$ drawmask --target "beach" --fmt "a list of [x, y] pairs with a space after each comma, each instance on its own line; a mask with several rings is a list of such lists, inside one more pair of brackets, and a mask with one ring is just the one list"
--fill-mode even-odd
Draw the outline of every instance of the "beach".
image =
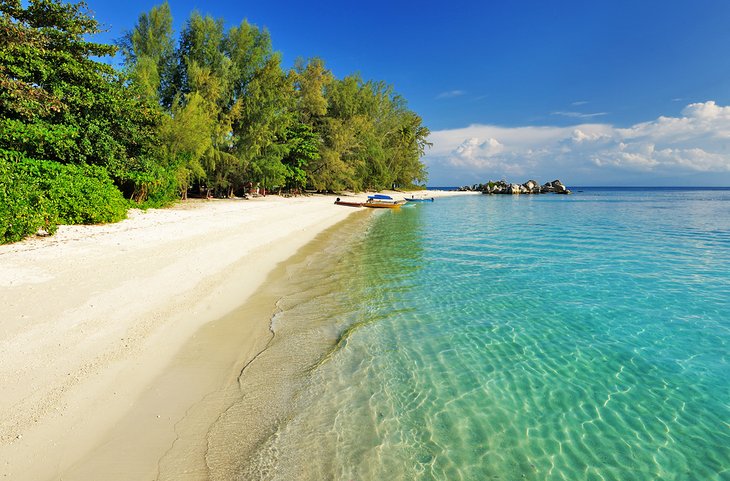
[[[267, 346], [273, 300], [249, 301], [274, 270], [322, 233], [351, 217], [375, 214], [366, 209], [354, 209], [333, 205], [334, 196], [314, 196], [287, 198], [277, 197], [183, 202], [169, 209], [131, 210], [128, 219], [116, 224], [85, 226], [61, 226], [54, 236], [0, 246], [0, 302], [3, 307], [0, 337], [0, 476], [12, 480], [75, 479], [154, 479], [159, 477], [159, 461], [173, 444], [189, 442], [191, 452], [199, 453], [204, 440], [196, 438], [195, 423], [184, 423], [186, 433], [181, 433], [181, 420], [192, 415], [203, 399], [212, 399], [198, 415], [204, 421], [226, 406], [226, 388], [235, 384], [242, 368]], [[245, 304], [249, 311], [229, 316]], [[201, 473], [190, 473], [190, 479], [200, 479]], [[428, 196], [450, 194], [429, 191]]]

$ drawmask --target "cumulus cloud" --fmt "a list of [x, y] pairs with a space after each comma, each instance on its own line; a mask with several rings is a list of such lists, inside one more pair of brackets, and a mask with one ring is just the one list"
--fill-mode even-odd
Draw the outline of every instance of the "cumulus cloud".
[[668, 182], [697, 174], [706, 174], [706, 178], [730, 184], [730, 106], [721, 106], [712, 101], [686, 105], [679, 117], [660, 117], [652, 121], [639, 123], [626, 128], [618, 128], [609, 124], [585, 123], [567, 127], [523, 127], [509, 128], [490, 125], [474, 125], [464, 128], [432, 132], [430, 137], [433, 147], [424, 160], [429, 167], [432, 178], [448, 173], [451, 178], [482, 180], [519, 175], [541, 178], [557, 176], [585, 183], [601, 184], [609, 177], [618, 181], [629, 178], [651, 184], [652, 178], [660, 177]]
[[475, 137], [464, 140], [454, 151], [452, 159], [453, 165], [472, 166], [482, 166], [485, 161], [503, 152], [504, 147], [500, 142], [493, 138], [489, 138], [483, 141]]

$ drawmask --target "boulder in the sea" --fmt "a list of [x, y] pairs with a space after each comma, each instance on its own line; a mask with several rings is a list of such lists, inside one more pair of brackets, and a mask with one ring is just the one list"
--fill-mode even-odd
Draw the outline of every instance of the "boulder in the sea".
[[540, 186], [538, 182], [534, 180], [529, 180], [523, 184], [522, 185], [525, 189], [524, 193], [535, 194], [540, 193]]
[[543, 184], [540, 189], [540, 192], [543, 193], [552, 193], [556, 191], [550, 182]]
[[554, 187], [554, 192], [560, 194], [569, 194], [570, 192], [560, 180], [555, 180], [550, 184]]
[[509, 195], [550, 193], [569, 194], [571, 193], [560, 180], [556, 180], [546, 183], [541, 186], [538, 181], [532, 179], [522, 184], [507, 183], [505, 180], [495, 181], [490, 181], [484, 184], [472, 186], [472, 190], [478, 190], [485, 194], [504, 194]]

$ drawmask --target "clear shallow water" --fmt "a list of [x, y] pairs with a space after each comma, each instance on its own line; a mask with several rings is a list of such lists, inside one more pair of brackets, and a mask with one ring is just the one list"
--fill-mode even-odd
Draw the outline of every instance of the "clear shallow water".
[[[314, 480], [730, 480], [730, 191], [585, 190], [572, 196], [475, 196], [444, 199], [395, 212], [378, 212], [363, 237], [340, 250], [309, 260], [310, 273], [293, 293], [283, 297], [273, 323], [277, 336], [257, 368], [241, 377], [244, 398], [273, 384], [271, 367], [286, 364], [287, 393], [267, 396], [273, 417], [252, 452], [242, 451], [229, 479]], [[260, 401], [242, 402], [220, 423], [235, 431], [235, 422]], [[235, 455], [235, 446], [221, 441], [222, 451]]]

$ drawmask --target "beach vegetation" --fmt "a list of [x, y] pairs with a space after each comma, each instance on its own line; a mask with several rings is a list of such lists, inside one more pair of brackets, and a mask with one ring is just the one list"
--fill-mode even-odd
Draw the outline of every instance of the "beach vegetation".
[[53, 233], [59, 224], [90, 224], [115, 222], [125, 218], [129, 204], [103, 167], [87, 164], [63, 164], [53, 161], [30, 159], [19, 153], [0, 149], [0, 243], [14, 242], [37, 232]]
[[[397, 188], [425, 182], [426, 171], [421, 159], [427, 144], [428, 129], [390, 85], [351, 74], [338, 80], [320, 58], [298, 59], [292, 68], [284, 68], [281, 55], [275, 51], [268, 31], [246, 21], [227, 29], [225, 20], [192, 12], [179, 33], [174, 33], [171, 8], [167, 2], [139, 15], [137, 23], [112, 46], [91, 41], [101, 28], [84, 3], [67, 3], [60, 0], [6, 0], [0, 3], [0, 148], [2, 155], [2, 241], [7, 242], [42, 229], [51, 232], [58, 223], [108, 222], [122, 218], [125, 205], [160, 206], [192, 195], [230, 197], [258, 187], [298, 192], [308, 189], [327, 191]], [[114, 68], [109, 59], [121, 52], [122, 67]]]

